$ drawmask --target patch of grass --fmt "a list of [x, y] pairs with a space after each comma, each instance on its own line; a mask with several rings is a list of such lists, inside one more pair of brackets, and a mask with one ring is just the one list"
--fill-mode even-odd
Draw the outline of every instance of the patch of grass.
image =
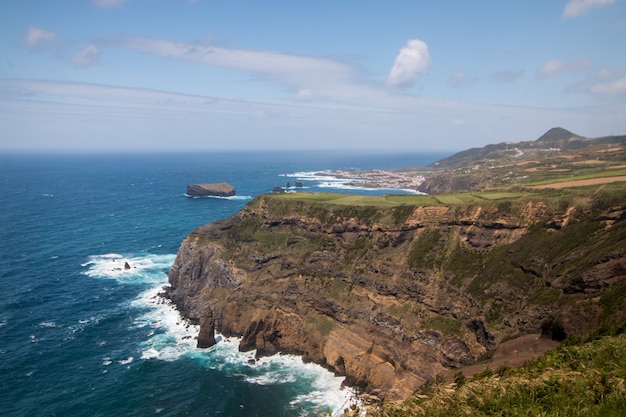
[[261, 226], [264, 222], [262, 218], [249, 216], [245, 216], [231, 229], [230, 229], [228, 233], [230, 237], [238, 241], [248, 242], [254, 239], [257, 231]]
[[402, 206], [392, 208], [393, 223], [397, 226], [403, 224], [407, 219], [411, 215], [415, 209], [416, 205], [400, 205]]
[[622, 188], [619, 190], [602, 188], [593, 194], [591, 202], [591, 208], [597, 210], [605, 210], [610, 208], [614, 206], [623, 205], [626, 201], [626, 189]]
[[280, 250], [285, 248], [289, 239], [294, 235], [288, 231], [282, 231], [276, 232], [272, 230], [265, 230], [263, 231], [257, 231], [257, 238], [260, 244], [260, 250], [265, 252], [274, 251]]
[[527, 184], [528, 186], [543, 185], [564, 182], [581, 180], [612, 177], [621, 176], [626, 175], [626, 169], [614, 169], [612, 170], [606, 170], [593, 172], [586, 174], [574, 175], [566, 177], [554, 178], [537, 181]]
[[330, 283], [328, 287], [328, 293], [329, 297], [339, 301], [345, 295], [349, 293], [351, 289], [351, 284], [346, 282], [341, 279], [335, 278], [331, 278]]
[[347, 264], [351, 263], [365, 255], [369, 250], [373, 248], [374, 244], [371, 239], [363, 238], [357, 238], [351, 246], [348, 247], [345, 257], [345, 263]]
[[430, 254], [439, 244], [441, 237], [441, 230], [438, 228], [430, 228], [423, 231], [421, 235], [412, 244], [411, 249], [408, 255], [407, 263], [410, 268], [427, 268], [432, 267], [434, 254]]
[[528, 197], [530, 193], [518, 192], [499, 192], [496, 191], [492, 192], [473, 193], [473, 195], [481, 199], [488, 200], [514, 200], [518, 199], [522, 197]]
[[422, 323], [422, 327], [426, 328], [440, 331], [444, 337], [450, 334], [458, 334], [461, 327], [461, 323], [457, 320], [449, 317], [437, 315], [427, 319]]
[[328, 336], [331, 332], [334, 326], [333, 320], [324, 315], [310, 313], [305, 316], [305, 321], [318, 333], [322, 336]]

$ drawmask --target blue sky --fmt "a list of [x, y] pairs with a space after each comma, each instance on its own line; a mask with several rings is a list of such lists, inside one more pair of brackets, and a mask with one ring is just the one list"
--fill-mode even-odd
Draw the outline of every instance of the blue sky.
[[112, 150], [116, 151], [353, 149], [381, 151], [458, 150], [506, 141], [533, 140], [552, 127], [560, 126], [582, 135], [592, 137], [626, 133], [626, 0], [430, 1], [319, 1], [315, 2], [182, 0], [0, 0], [0, 150]]

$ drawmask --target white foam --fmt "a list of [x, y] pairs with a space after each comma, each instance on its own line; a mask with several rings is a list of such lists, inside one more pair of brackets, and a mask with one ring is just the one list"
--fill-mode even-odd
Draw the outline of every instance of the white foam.
[[124, 365], [124, 364], [128, 364], [132, 362], [133, 362], [134, 358], [131, 356], [128, 357], [128, 358], [121, 360], [118, 361], [118, 363]]
[[208, 349], [200, 349], [196, 347], [199, 326], [193, 325], [184, 319], [170, 302], [159, 294], [163, 288], [155, 287], [141, 293], [139, 297], [130, 304], [134, 307], [143, 310], [142, 314], [133, 322], [136, 327], [150, 329], [148, 339], [141, 344], [141, 360], [152, 360], [174, 361], [183, 357], [192, 358], [203, 366], [237, 376], [247, 383], [259, 385], [293, 384], [306, 392], [292, 400], [292, 407], [331, 409], [337, 415], [354, 401], [355, 393], [350, 389], [341, 387], [345, 378], [335, 376], [330, 372], [320, 366], [311, 363], [305, 364], [300, 356], [278, 354], [253, 361], [256, 351], [239, 352], [240, 338], [216, 335], [217, 344]]
[[[363, 183], [366, 179], [362, 177], [356, 178], [345, 176], [345, 171], [341, 177], [334, 175], [332, 171], [325, 170], [321, 171], [299, 172], [288, 174], [282, 174], [282, 176], [290, 177], [294, 177], [299, 180], [317, 181], [316, 187], [321, 188], [329, 188], [345, 190], [376, 191], [404, 192], [414, 194], [423, 195], [426, 194], [412, 189], [399, 188], [391, 187], [369, 187], [354, 185], [357, 183]], [[311, 187], [301, 187], [304, 188], [313, 188]]]
[[141, 293], [137, 299], [130, 304], [145, 311], [134, 322], [135, 327], [150, 327], [149, 339], [142, 343], [141, 359], [156, 359], [170, 361], [176, 360], [194, 350], [196, 345], [196, 337], [200, 327], [191, 324], [183, 318], [170, 301], [161, 296], [162, 287], [155, 287]]
[[[199, 326], [190, 324], [161, 293], [167, 283], [166, 272], [175, 259], [175, 255], [159, 255], [149, 254], [127, 255], [111, 253], [91, 256], [82, 266], [88, 269], [82, 273], [93, 278], [114, 279], [121, 283], [136, 283], [151, 284], [149, 289], [143, 290], [129, 306], [138, 312], [132, 326], [146, 331], [147, 339], [140, 344], [140, 360], [175, 361], [183, 357], [192, 358], [202, 366], [222, 371], [251, 384], [261, 385], [292, 384], [301, 394], [292, 400], [292, 407], [297, 408], [331, 410], [338, 415], [355, 397], [353, 390], [341, 388], [344, 378], [337, 377], [320, 366], [311, 363], [305, 364], [300, 356], [280, 354], [252, 361], [256, 352], [239, 352], [240, 339], [215, 335], [219, 343], [208, 349], [196, 348]], [[137, 355], [112, 359], [107, 356], [102, 359], [102, 366], [106, 367], [114, 363], [127, 366], [136, 359]], [[101, 317], [94, 316], [83, 319], [76, 325], [77, 329], [97, 323]], [[123, 268], [127, 261], [131, 269]]]
[[140, 283], [157, 284], [166, 282], [166, 272], [173, 263], [176, 255], [172, 254], [156, 255], [158, 254], [146, 254], [124, 255], [112, 253], [100, 255], [92, 255], [87, 262], [80, 265], [88, 269], [82, 274], [95, 278], [113, 279], [123, 283]]
[[347, 190], [377, 191], [386, 191], [395, 192], [399, 191], [419, 195], [426, 195], [428, 194], [412, 189], [399, 188], [387, 187], [369, 187], [354, 185], [355, 184], [350, 182], [354, 182], [357, 183], [363, 180], [348, 180], [345, 182], [323, 182], [317, 185], [321, 188], [331, 188]]
[[198, 198], [209, 198], [213, 199], [234, 200], [250, 200], [254, 197], [250, 196], [242, 196], [238, 195], [232, 196], [191, 196], [185, 193], [184, 196], [195, 199]]

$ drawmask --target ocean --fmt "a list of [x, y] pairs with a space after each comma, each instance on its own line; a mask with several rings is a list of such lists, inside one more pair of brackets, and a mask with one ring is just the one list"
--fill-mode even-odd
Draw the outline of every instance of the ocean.
[[[367, 154], [344, 152], [242, 152], [238, 153], [26, 154], [0, 154], [0, 416], [292, 416], [338, 414], [354, 400], [353, 390], [342, 386], [343, 379], [316, 365], [304, 363], [298, 356], [280, 355], [264, 358], [253, 365], [247, 362], [254, 352], [238, 352], [238, 339], [218, 336], [219, 344], [206, 350], [195, 348], [196, 327], [186, 322], [159, 294], [167, 283], [167, 274], [182, 240], [196, 227], [234, 214], [259, 194], [270, 192], [274, 186], [302, 180], [302, 191], [327, 191], [378, 194], [406, 191], [353, 189], [334, 179], [312, 174], [327, 169], [390, 169], [424, 166], [447, 155], [439, 153]], [[228, 198], [190, 198], [185, 195], [187, 183], [223, 182], [233, 184], [238, 195]]]

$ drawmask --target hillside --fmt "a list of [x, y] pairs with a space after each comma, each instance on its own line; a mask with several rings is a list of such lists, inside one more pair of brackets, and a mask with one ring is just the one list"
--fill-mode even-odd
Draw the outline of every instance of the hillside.
[[201, 345], [210, 346], [213, 328], [226, 335], [243, 335], [241, 350], [257, 349], [257, 354], [298, 353], [347, 377], [347, 382], [387, 399], [406, 399], [423, 384], [490, 357], [505, 342], [529, 334], [543, 334], [544, 338], [560, 340], [568, 336], [584, 338], [598, 331], [618, 328], [625, 321], [626, 273], [626, 189], [619, 183], [596, 188], [444, 194], [433, 196], [402, 196], [370, 197], [304, 193], [260, 196], [231, 218], [196, 229], [183, 243], [168, 277], [172, 286], [168, 295], [187, 317], [201, 324]]
[[[420, 416], [437, 417], [460, 416], [536, 416], [555, 417], [559, 416], [578, 417], [620, 417], [626, 415], [626, 335], [621, 334], [614, 336], [602, 336], [583, 344], [566, 344], [521, 368], [514, 369], [503, 367], [494, 372], [485, 372], [469, 380], [457, 375], [454, 381], [434, 383], [424, 387], [419, 395], [408, 401], [398, 404], [387, 403], [369, 410], [368, 414], [377, 417], [401, 417]], [[344, 412], [343, 417], [360, 416], [361, 408], [356, 406]]]
[[505, 142], [486, 146], [482, 148], [474, 148], [454, 154], [431, 165], [427, 180], [420, 186], [419, 190], [431, 194], [460, 191], [481, 190], [517, 186], [531, 186], [540, 181], [569, 178], [606, 177], [626, 174], [626, 136], [616, 136], [596, 138], [585, 138], [561, 128], [552, 128], [535, 141]]

